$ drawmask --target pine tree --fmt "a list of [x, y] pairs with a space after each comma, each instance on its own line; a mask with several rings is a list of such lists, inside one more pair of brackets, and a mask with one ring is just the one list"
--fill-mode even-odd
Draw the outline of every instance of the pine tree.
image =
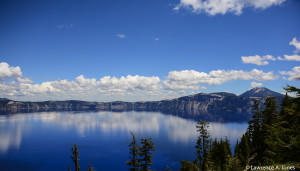
[[156, 151], [154, 144], [151, 140], [151, 138], [147, 139], [141, 139], [141, 145], [143, 145], [139, 147], [139, 152], [140, 160], [139, 158], [140, 164], [140, 168], [141, 166], [142, 171], [148, 171], [148, 170], [152, 164], [153, 155], [152, 155], [151, 151]]
[[203, 156], [203, 149], [202, 140], [200, 136], [199, 136], [197, 140], [196, 147], [195, 145], [196, 151], [197, 161], [199, 169], [200, 168], [202, 168]]
[[[291, 98], [286, 95], [282, 101], [281, 106], [281, 112], [277, 111], [277, 107], [275, 97], [266, 97], [264, 104], [264, 110], [260, 111], [259, 106], [256, 100], [254, 106], [254, 114], [249, 122], [249, 125], [247, 133], [246, 138], [249, 138], [248, 143], [250, 146], [250, 154], [248, 158], [252, 165], [269, 165], [275, 163], [297, 162], [300, 161], [300, 93], [300, 89], [288, 85], [285, 89], [288, 93], [296, 93], [296, 98]], [[240, 160], [242, 166], [246, 163], [243, 158], [242, 150], [248, 147], [242, 147], [242, 142], [236, 144], [235, 151], [235, 157], [239, 156], [236, 161]]]
[[211, 139], [211, 145], [209, 151], [211, 164], [212, 168], [210, 169], [217, 170], [218, 170], [219, 166], [221, 165], [220, 162], [221, 164], [219, 157], [220, 159], [221, 153], [220, 147], [219, 143], [216, 138], [212, 141]]
[[75, 171], [79, 171], [80, 170], [79, 161], [78, 163], [79, 158], [79, 154], [77, 146], [77, 144], [74, 144], [73, 148], [72, 146], [72, 152], [73, 156], [71, 156], [71, 158], [75, 165]]
[[208, 170], [209, 165], [208, 167], [209, 159], [208, 161], [209, 156], [208, 151], [209, 153], [210, 143], [210, 136], [207, 129], [208, 129], [209, 126], [207, 122], [205, 121], [199, 120], [199, 121], [196, 126], [197, 130], [197, 132], [200, 132], [200, 134], [198, 137], [197, 143], [195, 147], [197, 150], [196, 149], [196, 154], [198, 162], [198, 166], [200, 169], [200, 170], [204, 171]]
[[282, 162], [289, 161], [289, 154], [292, 152], [287, 148], [283, 148], [288, 145], [290, 141], [289, 134], [290, 123], [294, 122], [293, 121], [293, 116], [290, 112], [289, 114], [289, 109], [291, 106], [290, 99], [287, 94], [286, 94], [282, 101], [281, 106], [281, 111], [280, 111], [278, 116], [277, 117], [277, 121], [273, 123], [271, 129], [273, 127], [271, 137], [272, 135], [272, 139], [268, 138], [269, 143], [267, 144], [271, 145], [273, 153], [277, 155], [273, 155], [273, 158], [272, 158], [274, 162]]
[[[276, 102], [274, 97], [267, 97], [264, 102], [265, 108], [262, 112], [260, 109], [259, 103], [256, 99], [253, 106], [254, 109], [254, 113], [251, 120], [250, 119], [249, 124], [248, 130], [247, 132], [250, 144], [250, 163], [254, 165], [268, 164], [272, 164], [272, 160], [270, 160], [271, 155], [272, 155], [271, 151], [271, 147], [270, 140], [273, 137], [270, 137], [271, 132], [273, 131], [274, 125], [272, 125], [276, 122], [277, 114], [277, 109]], [[242, 165], [246, 164], [242, 161], [240, 161]]]
[[221, 165], [222, 170], [228, 170], [230, 159], [232, 158], [232, 154], [229, 141], [226, 136], [225, 138], [225, 142], [224, 140], [221, 144], [222, 148], [222, 159], [223, 163], [222, 161], [222, 167]]
[[130, 168], [131, 171], [136, 171], [140, 165], [138, 158], [139, 152], [139, 145], [137, 144], [136, 133], [134, 132], [130, 132], [130, 133], [132, 136], [132, 141], [129, 146], [130, 148], [130, 152], [129, 152], [130, 154], [129, 159], [130, 157], [130, 161], [127, 161], [126, 164], [133, 167]]
[[249, 156], [250, 150], [248, 142], [248, 136], [245, 134], [244, 133], [241, 139], [241, 141], [238, 145], [238, 149], [239, 148], [237, 156], [239, 160], [242, 167], [245, 167], [247, 165]]
[[263, 116], [264, 116], [263, 121], [263, 123], [261, 124], [272, 125], [275, 121], [276, 123], [277, 115], [278, 115], [277, 110], [276, 100], [275, 97], [267, 97], [264, 102], [265, 108], [262, 112]]
[[240, 160], [242, 152], [241, 149], [242, 151], [240, 143], [237, 139], [237, 142], [235, 146], [234, 153], [234, 155], [231, 162], [231, 166], [230, 170], [244, 170], [241, 168], [244, 168], [241, 163]]
[[228, 170], [230, 163], [230, 162], [232, 155], [230, 145], [228, 140], [226, 136], [225, 142], [221, 137], [221, 140], [219, 141], [218, 142], [216, 138], [212, 143], [212, 146], [210, 150], [209, 150], [211, 166], [212, 168], [210, 169], [215, 170]]
[[262, 146], [262, 164], [267, 165], [273, 164], [275, 162], [274, 160], [277, 154], [276, 153], [276, 141], [274, 135], [276, 131], [276, 129], [275, 125], [277, 124], [278, 120], [278, 114], [276, 102], [275, 97], [267, 97], [264, 102], [265, 108], [262, 112], [263, 116], [262, 123], [262, 137], [263, 141], [261, 142]]
[[[281, 106], [281, 110], [279, 116], [280, 116], [282, 120], [288, 120], [290, 119], [284, 117], [287, 117], [289, 113], [289, 109], [291, 108], [292, 101], [288, 95], [287, 93], [286, 93], [284, 98], [282, 99]], [[289, 126], [287, 125], [289, 124], [285, 125], [285, 126]]]
[[92, 157], [91, 160], [89, 164], [89, 166], [87, 170], [88, 171], [95, 171], [94, 167], [92, 165]]
[[248, 132], [249, 140], [250, 144], [249, 144], [252, 150], [252, 154], [256, 154], [259, 155], [261, 138], [261, 127], [262, 115], [260, 109], [259, 103], [258, 100], [255, 100], [253, 107], [254, 109], [254, 115], [253, 113], [252, 118], [249, 122]]
[[280, 156], [279, 160], [282, 162], [291, 161], [300, 161], [300, 133], [299, 135], [300, 129], [300, 89], [297, 88], [292, 86], [286, 86], [288, 87], [284, 88], [288, 93], [296, 93], [296, 97], [294, 98], [290, 98], [286, 95], [282, 102], [281, 112], [280, 112], [278, 121], [279, 119], [278, 131], [281, 135], [276, 136], [280, 151]]

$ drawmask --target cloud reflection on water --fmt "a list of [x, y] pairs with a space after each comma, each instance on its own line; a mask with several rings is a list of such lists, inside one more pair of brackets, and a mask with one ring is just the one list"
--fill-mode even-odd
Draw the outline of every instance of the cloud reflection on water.
[[[11, 123], [7, 123], [2, 119], [4, 118], [0, 118], [0, 153], [5, 153], [9, 150], [7, 149], [19, 149], [22, 139], [22, 126], [20, 125], [15, 124]], [[12, 124], [14, 125], [11, 125]]]
[[[48, 127], [68, 132], [70, 130], [75, 129], [79, 136], [84, 137], [90, 132], [99, 131], [104, 134], [123, 133], [127, 134], [131, 131], [135, 131], [140, 135], [151, 133], [151, 135], [159, 137], [165, 134], [171, 143], [178, 143], [187, 144], [196, 140], [198, 135], [196, 131], [196, 121], [181, 118], [176, 116], [163, 114], [156, 112], [124, 112], [120, 113], [112, 112], [84, 113], [58, 112], [44, 112], [42, 113], [20, 114], [9, 116], [0, 116], [0, 153], [6, 153], [11, 148], [19, 149], [21, 143], [23, 130], [31, 130], [27, 128], [34, 124], [41, 123], [43, 127]], [[226, 135], [232, 143], [241, 137], [247, 127], [247, 123], [224, 123], [210, 122], [209, 132], [213, 138], [224, 138]]]

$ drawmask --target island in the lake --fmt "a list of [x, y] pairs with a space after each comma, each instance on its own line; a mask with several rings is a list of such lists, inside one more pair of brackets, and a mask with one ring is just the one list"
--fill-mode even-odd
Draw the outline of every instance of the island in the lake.
[[250, 113], [255, 100], [259, 100], [262, 105], [266, 96], [275, 96], [278, 104], [280, 104], [285, 95], [270, 90], [263, 87], [260, 88], [254, 88], [240, 95], [224, 92], [212, 93], [208, 94], [202, 93], [182, 97], [169, 100], [154, 101], [132, 102], [115, 101], [113, 102], [92, 102], [72, 100], [62, 101], [54, 101], [32, 102], [15, 101], [4, 98], [0, 98], [0, 113], [38, 112], [51, 111], [133, 111], [158, 111], [167, 113], [174, 112], [184, 112], [188, 113], [205, 112], [219, 112]]

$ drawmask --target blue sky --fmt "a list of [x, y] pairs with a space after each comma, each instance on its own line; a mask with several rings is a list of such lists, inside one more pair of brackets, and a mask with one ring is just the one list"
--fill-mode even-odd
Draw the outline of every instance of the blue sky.
[[300, 21], [300, 1], [294, 0], [257, 0], [253, 1], [231, 0], [153, 0], [149, 1], [133, 0], [104, 0], [100, 1], [92, 0], [87, 1], [79, 0], [30, 0], [26, 1], [16, 0], [2, 0], [0, 4], [0, 96], [16, 100], [63, 100], [72, 99], [96, 101], [105, 101], [120, 100], [131, 101], [167, 99], [200, 92], [208, 93], [221, 91], [225, 91], [240, 94], [253, 87], [264, 86], [274, 91], [283, 92], [282, 87], [287, 84], [300, 87], [299, 81], [295, 79], [300, 77]]

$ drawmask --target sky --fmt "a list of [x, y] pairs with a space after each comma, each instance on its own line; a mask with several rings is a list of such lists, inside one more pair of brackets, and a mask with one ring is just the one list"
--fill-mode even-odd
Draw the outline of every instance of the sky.
[[295, 0], [140, 0], [28, 0], [1, 0], [0, 7], [0, 97], [20, 101], [69, 100], [75, 100], [98, 101], [102, 102], [119, 100], [126, 101], [144, 101], [168, 99], [197, 93], [230, 92], [238, 95], [254, 87], [266, 87], [281, 94], [286, 92], [282, 89], [287, 85], [300, 87], [300, 47], [300, 1]]

